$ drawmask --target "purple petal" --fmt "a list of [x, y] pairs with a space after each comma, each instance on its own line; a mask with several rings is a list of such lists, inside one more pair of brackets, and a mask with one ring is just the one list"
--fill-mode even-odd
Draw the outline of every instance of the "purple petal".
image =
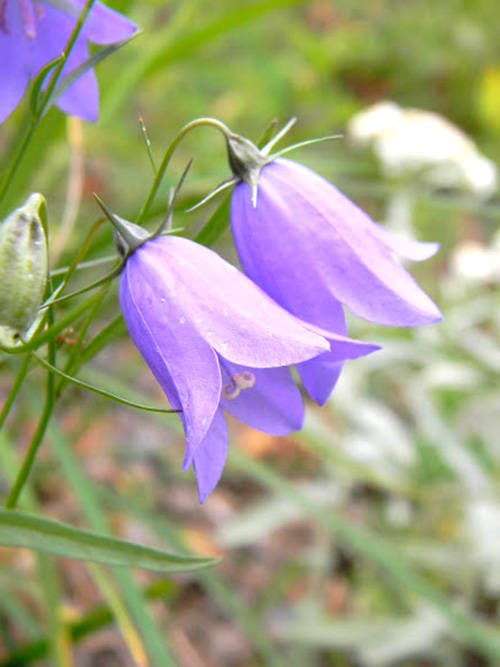
[[[289, 369], [285, 367], [265, 369], [248, 368], [221, 359], [222, 383], [223, 387], [220, 402], [221, 406], [233, 416], [254, 428], [273, 435], [285, 435], [302, 427], [304, 415], [304, 408], [301, 395], [293, 380]], [[238, 377], [250, 378], [249, 386], [238, 387]]]
[[378, 346], [347, 338], [344, 312], [341, 304], [334, 296], [322, 278], [322, 274], [312, 270], [306, 273], [303, 264], [297, 261], [283, 261], [281, 244], [278, 252], [271, 224], [259, 226], [258, 231], [233, 216], [233, 226], [235, 243], [243, 266], [248, 275], [267, 293], [290, 312], [322, 329], [316, 332], [327, 338], [331, 343], [331, 350], [311, 360], [298, 364], [298, 369], [305, 389], [316, 402], [323, 404], [331, 392], [339, 376], [342, 366], [341, 361], [358, 357], [376, 350]]
[[198, 447], [193, 458], [193, 465], [196, 476], [199, 494], [199, 500], [202, 504], [206, 498], [215, 487], [219, 480], [226, 460], [227, 454], [228, 439], [225, 418], [221, 409], [218, 409], [215, 414], [213, 420], [207, 433], [203, 440]]
[[21, 99], [30, 77], [29, 61], [30, 55], [28, 40], [24, 37], [24, 33], [20, 32], [21, 27], [15, 3], [7, 3], [6, 19], [10, 32], [6, 33], [0, 26], [0, 124], [4, 121], [15, 108]]
[[41, 17], [37, 23], [35, 39], [31, 40], [33, 49], [31, 72], [33, 76], [46, 64], [61, 54], [73, 29], [75, 19], [56, 8], [44, 2], [42, 9]]
[[[93, 69], [87, 71], [78, 78], [71, 85], [58, 99], [56, 103], [59, 108], [66, 113], [77, 116], [88, 121], [95, 122], [98, 117], [98, 109], [99, 101], [97, 80]], [[84, 40], [78, 40], [73, 48], [67, 63], [63, 71], [62, 76], [64, 76], [88, 58], [88, 50]]]
[[174, 408], [182, 407], [182, 417], [186, 433], [186, 452], [184, 468], [190, 465], [194, 453], [208, 431], [218, 406], [221, 387], [220, 367], [215, 353], [184, 316], [182, 307], [178, 299], [165, 297], [168, 291], [164, 284], [169, 281], [168, 268], [163, 276], [156, 266], [151, 267], [142, 261], [143, 253], [137, 251], [129, 257], [120, 278], [119, 293], [120, 305], [130, 336], [163, 389]]
[[300, 322], [277, 305], [242, 273], [209, 249], [184, 238], [169, 236], [163, 236], [147, 243], [137, 250], [150, 265], [169, 273], [167, 299], [175, 299], [182, 303], [183, 313], [198, 330], [201, 336], [223, 357], [235, 363], [252, 367], [274, 367], [292, 364], [311, 358], [329, 349], [329, 344], [319, 335], [306, 329]]
[[[44, 4], [43, 9], [43, 16], [39, 23], [33, 45], [32, 74], [35, 75], [45, 64], [59, 55], [63, 50], [74, 26], [74, 18], [54, 7]], [[93, 70], [89, 70], [79, 77], [58, 99], [57, 104], [63, 111], [89, 121], [97, 121], [98, 111], [98, 91], [96, 78]], [[87, 59], [89, 55], [84, 35], [79, 36], [61, 73], [61, 79]]]
[[322, 405], [326, 402], [336, 383], [340, 374], [344, 360], [359, 358], [380, 349], [379, 345], [348, 338], [343, 340], [339, 337], [330, 337], [331, 345], [331, 351], [323, 354], [313, 359], [297, 365], [299, 374], [306, 390], [313, 400]]
[[439, 243], [431, 242], [422, 242], [406, 238], [393, 233], [372, 220], [372, 231], [391, 251], [408, 259], [414, 261], [423, 261], [435, 255], [439, 249]]
[[[91, 41], [97, 44], [108, 44], [124, 40], [131, 36], [137, 29], [136, 25], [126, 17], [114, 10], [104, 5], [100, 2], [96, 2], [93, 7], [84, 25], [83, 32], [86, 37]], [[80, 12], [85, 4], [85, 0], [72, 0], [77, 7], [77, 16]]]
[[357, 315], [382, 324], [404, 326], [424, 324], [440, 319], [441, 315], [436, 306], [392, 255], [373, 228], [370, 218], [326, 180], [303, 166], [288, 160], [279, 159], [264, 167], [259, 178], [257, 208], [252, 206], [249, 186], [243, 182], [234, 188], [231, 204], [231, 217], [235, 241], [243, 266], [250, 277], [261, 284], [251, 269], [258, 263], [263, 266], [259, 273], [268, 272], [267, 283], [271, 282], [278, 272], [291, 271], [314, 290], [320, 285], [336, 300], [344, 304]]
[[[349, 359], [355, 359], [380, 349], [379, 345], [349, 338], [341, 334], [336, 334], [319, 327], [314, 329], [330, 341], [331, 350], [310, 360], [297, 365], [298, 371], [305, 388], [308, 393], [318, 404], [322, 405], [326, 402], [338, 379], [342, 368], [342, 361]], [[325, 326], [336, 327], [345, 332], [345, 321], [341, 321], [337, 313], [328, 310], [326, 303], [320, 303], [315, 309], [313, 316], [316, 322], [322, 322]], [[303, 315], [305, 320], [310, 319], [306, 308]]]
[[322, 405], [327, 401], [337, 382], [343, 367], [343, 362], [336, 362], [331, 360], [328, 353], [315, 359], [299, 364], [297, 368], [302, 382], [308, 394], [317, 404]]

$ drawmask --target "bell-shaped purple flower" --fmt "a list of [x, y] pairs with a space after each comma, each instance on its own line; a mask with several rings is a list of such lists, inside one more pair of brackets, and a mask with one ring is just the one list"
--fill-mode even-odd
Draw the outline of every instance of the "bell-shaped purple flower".
[[170, 404], [180, 412], [186, 435], [186, 450], [183, 468], [194, 465], [201, 503], [215, 486], [222, 472], [227, 452], [227, 435], [223, 409], [251, 426], [272, 434], [281, 435], [301, 428], [304, 410], [301, 396], [287, 366], [303, 362], [325, 352], [338, 362], [373, 351], [377, 347], [332, 334], [332, 348], [322, 335], [282, 309], [244, 275], [209, 249], [187, 239], [168, 235], [148, 240], [134, 250], [128, 257], [120, 278], [119, 293], [120, 306], [131, 337], [168, 397]]
[[[0, 0], [0, 122], [4, 121], [18, 104], [30, 79], [46, 64], [61, 54], [73, 29], [78, 16], [85, 4], [85, 0]], [[110, 44], [128, 38], [136, 29], [136, 25], [122, 15], [99, 2], [95, 2], [62, 72], [62, 77], [75, 69], [88, 58], [87, 40], [98, 44]], [[93, 70], [88, 70], [75, 81], [57, 100], [57, 105], [65, 112], [94, 122], [98, 115], [98, 93], [97, 82]]]
[[[234, 240], [242, 266], [246, 274], [279, 304], [296, 316], [319, 327], [346, 335], [346, 328], [343, 305], [358, 316], [380, 324], [394, 326], [416, 326], [441, 320], [441, 313], [431, 299], [424, 293], [394, 255], [419, 261], [428, 258], [438, 250], [438, 244], [407, 240], [389, 232], [377, 224], [335, 187], [313, 171], [293, 161], [281, 158], [266, 161], [257, 154], [248, 171], [238, 174], [242, 180], [235, 186], [231, 201], [231, 221]], [[326, 353], [299, 365], [299, 373], [307, 391], [320, 404], [324, 403], [334, 386], [343, 364]]]

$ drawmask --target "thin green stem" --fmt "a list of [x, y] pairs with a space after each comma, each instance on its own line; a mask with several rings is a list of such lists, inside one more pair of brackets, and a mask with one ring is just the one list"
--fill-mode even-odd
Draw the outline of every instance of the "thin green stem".
[[122, 404], [141, 410], [151, 412], [157, 412], [169, 414], [181, 412], [176, 409], [158, 408], [152, 407], [134, 402], [116, 395], [112, 393], [94, 386], [84, 381], [65, 373], [55, 366], [42, 358], [35, 353], [33, 353], [34, 358], [45, 368], [52, 374], [54, 374], [63, 379], [66, 384], [68, 382], [79, 387], [113, 400]]
[[63, 302], [97, 288], [108, 283], [119, 275], [124, 265], [124, 262], [119, 262], [113, 270], [104, 276], [90, 284], [82, 288], [70, 293], [45, 302], [39, 307], [42, 309]]
[[2, 201], [9, 186], [18, 168], [25, 153], [27, 147], [37, 127], [47, 108], [49, 100], [54, 89], [58, 82], [59, 78], [64, 66], [81, 31], [83, 24], [92, 8], [95, 0], [87, 0], [85, 5], [76, 22], [72, 32], [67, 42], [61, 59], [56, 65], [50, 78], [40, 103], [35, 113], [31, 118], [30, 122], [22, 138], [18, 148], [15, 152], [6, 175], [0, 187], [0, 202]]
[[31, 355], [27, 354], [22, 362], [10, 391], [0, 413], [0, 430], [1, 430], [18, 393], [26, 376], [31, 359]]
[[[47, 375], [44, 407], [37, 427], [31, 441], [26, 455], [20, 470], [8, 496], [5, 505], [6, 509], [13, 509], [16, 505], [23, 488], [28, 478], [36, 457], [39, 448], [41, 444], [55, 405], [55, 381], [53, 372], [48, 370]], [[52, 338], [48, 343], [48, 363], [55, 366], [55, 359], [56, 353], [55, 340]], [[48, 318], [49, 326], [53, 321], [53, 313], [49, 309]]]
[[141, 224], [147, 214], [159, 188], [168, 165], [173, 154], [178, 145], [184, 136], [197, 127], [206, 126], [213, 126], [220, 130], [225, 136], [229, 136], [233, 134], [225, 124], [215, 118], [205, 117], [201, 117], [189, 122], [183, 127], [172, 141], [167, 149], [153, 181], [150, 191], [135, 221], [137, 224]]
[[[112, 262], [116, 260], [116, 254], [114, 254], [82, 262], [77, 263], [74, 270], [84, 270], [88, 268], [94, 268], [99, 266], [105, 264]], [[56, 269], [51, 270], [50, 274], [52, 278], [53, 277], [66, 274], [70, 268], [68, 266], [64, 266]]]

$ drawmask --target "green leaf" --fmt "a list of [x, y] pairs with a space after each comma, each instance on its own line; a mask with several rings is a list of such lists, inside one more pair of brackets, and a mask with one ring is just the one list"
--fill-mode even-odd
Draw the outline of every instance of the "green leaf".
[[141, 568], [155, 571], [170, 572], [190, 571], [215, 564], [216, 560], [212, 559], [172, 554], [153, 548], [114, 538], [105, 537], [51, 520], [15, 511], [0, 510], [0, 545], [23, 547], [66, 557], [98, 562], [110, 565], [118, 565]]

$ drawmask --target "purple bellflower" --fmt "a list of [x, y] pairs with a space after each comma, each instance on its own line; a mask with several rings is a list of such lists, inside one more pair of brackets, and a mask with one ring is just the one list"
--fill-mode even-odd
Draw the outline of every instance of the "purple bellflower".
[[[416, 326], [438, 321], [442, 316], [436, 305], [421, 289], [394, 255], [417, 261], [427, 259], [437, 251], [438, 244], [407, 240], [388, 231], [373, 221], [358, 207], [329, 182], [308, 168], [288, 159], [268, 157], [265, 149], [261, 152], [250, 141], [231, 133], [226, 137], [230, 162], [236, 182], [231, 199], [231, 223], [235, 245], [245, 273], [273, 299], [292, 314], [309, 323], [345, 336], [347, 332], [343, 305], [358, 316], [379, 324], [394, 326]], [[327, 352], [297, 365], [299, 373], [307, 392], [321, 405], [326, 401], [340, 374], [342, 361]]]
[[[0, 122], [4, 121], [18, 104], [30, 79], [46, 64], [61, 54], [73, 29], [78, 16], [85, 4], [85, 0], [0, 0]], [[110, 44], [128, 38], [137, 28], [130, 20], [99, 2], [95, 2], [86, 20], [62, 72], [62, 77], [75, 69], [88, 58], [87, 40], [100, 44]], [[64, 112], [94, 122], [98, 115], [98, 91], [96, 78], [93, 70], [87, 70], [57, 99], [57, 104]]]
[[313, 327], [306, 325], [280, 307], [247, 277], [211, 250], [188, 239], [169, 235], [146, 239], [143, 228], [119, 219], [140, 241], [128, 245], [125, 263], [119, 282], [119, 302], [130, 336], [164, 391], [172, 407], [179, 410], [186, 436], [186, 448], [183, 469], [194, 466], [201, 503], [215, 486], [221, 474], [227, 454], [227, 434], [223, 409], [251, 426], [271, 434], [282, 435], [301, 428], [304, 411], [301, 395], [287, 366], [303, 362], [325, 352], [338, 362], [346, 358], [354, 358], [373, 351], [377, 346], [350, 339], [342, 335], [328, 334], [331, 344]]

